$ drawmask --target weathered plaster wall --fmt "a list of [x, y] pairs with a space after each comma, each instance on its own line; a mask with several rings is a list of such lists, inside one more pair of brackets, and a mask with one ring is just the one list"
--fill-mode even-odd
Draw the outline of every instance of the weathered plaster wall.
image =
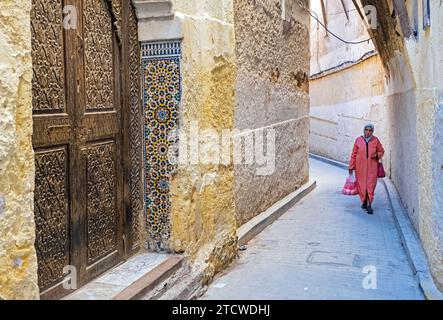
[[[438, 281], [440, 290], [443, 291], [443, 256], [442, 252], [443, 216], [442, 218], [443, 212], [443, 98], [441, 93], [443, 90], [440, 90], [440, 98], [437, 111], [435, 115], [435, 121], [434, 144], [432, 147], [432, 163], [434, 164], [432, 169], [433, 181], [433, 193], [435, 198], [434, 200], [433, 207], [428, 216], [428, 222], [424, 224], [431, 229], [431, 231], [428, 243], [428, 249], [430, 246], [430, 255], [434, 254], [433, 250], [437, 251], [435, 258], [431, 259], [431, 262], [434, 266], [434, 274]], [[443, 44], [443, 39], [439, 42]], [[424, 232], [430, 232], [425, 229]]]
[[31, 139], [32, 129], [31, 81], [32, 77], [31, 44], [30, 19], [31, 0], [1, 0], [0, 5], [0, 297], [6, 299], [34, 299], [39, 297], [39, 291], [37, 285], [37, 263], [34, 245], [35, 231], [33, 211], [34, 165]]
[[438, 147], [441, 143], [440, 136], [442, 128], [440, 119], [441, 115], [442, 96], [443, 88], [442, 84], [443, 74], [441, 73], [443, 53], [440, 49], [443, 42], [443, 3], [439, 1], [431, 1], [431, 27], [426, 31], [421, 30], [418, 42], [407, 40], [407, 48], [413, 69], [414, 77], [416, 81], [417, 139], [417, 151], [419, 159], [418, 166], [419, 200], [419, 233], [424, 245], [431, 266], [431, 270], [439, 288], [443, 291], [443, 209], [441, 205], [441, 199], [443, 190], [440, 177], [443, 170], [443, 151]]
[[195, 125], [199, 127], [199, 164], [181, 164], [171, 183], [172, 203], [170, 247], [176, 252], [184, 251], [189, 255], [196, 266], [204, 268], [204, 282], [207, 282], [236, 256], [237, 250], [236, 224], [234, 202], [234, 173], [232, 164], [220, 165], [204, 163], [205, 157], [219, 147], [219, 143], [211, 144], [211, 138], [205, 135], [204, 130], [211, 129], [221, 135], [223, 130], [232, 130], [234, 122], [234, 82], [236, 71], [234, 30], [229, 12], [232, 12], [232, 2], [196, 1], [186, 3], [182, 1], [174, 1], [176, 18], [180, 21], [184, 37], [182, 44], [182, 99], [180, 114], [180, 132], [185, 133], [189, 139]]
[[[275, 133], [275, 170], [271, 170], [265, 175], [258, 175], [256, 169], [262, 166], [255, 160], [254, 165], [242, 164], [235, 164], [235, 196], [237, 220], [241, 225], [308, 181], [309, 96], [308, 91], [309, 59], [309, 21], [307, 12], [299, 9], [295, 1], [286, 1], [288, 6], [287, 16], [282, 20], [281, 0], [260, 0], [254, 1], [236, 0], [234, 6], [234, 18], [236, 42], [236, 50], [238, 70], [236, 80], [235, 128], [246, 134], [257, 133], [266, 138], [267, 130], [272, 129]], [[265, 146], [269, 142], [265, 139]]]
[[[402, 201], [415, 228], [421, 239], [429, 261], [430, 266], [437, 284], [443, 289], [443, 262], [442, 238], [443, 230], [441, 222], [442, 218], [442, 211], [438, 200], [441, 191], [440, 178], [443, 154], [439, 144], [440, 129], [438, 120], [440, 105], [438, 101], [437, 90], [417, 88], [421, 85], [417, 82], [414, 87], [405, 86], [402, 91], [394, 91], [388, 95], [389, 117], [391, 125], [392, 153], [392, 178], [401, 196]], [[401, 78], [406, 77], [401, 70]], [[398, 72], [394, 67], [392, 73]], [[389, 84], [387, 88], [397, 85]]]
[[363, 126], [368, 123], [373, 123], [375, 127], [375, 135], [379, 137], [386, 151], [383, 161], [386, 171], [390, 173], [390, 142], [387, 101], [384, 92], [384, 71], [378, 56], [372, 57], [344, 70], [311, 80], [310, 87], [311, 108], [310, 113], [311, 120], [310, 137], [310, 152], [347, 163], [349, 160], [355, 138], [363, 133]]
[[220, 0], [216, 1], [212, 0], [173, 0], [174, 11], [184, 14], [189, 15], [196, 17], [208, 17], [219, 20], [222, 22], [233, 23], [233, 0]]
[[419, 219], [419, 214], [418, 201], [419, 197], [418, 186], [418, 168], [419, 154], [416, 149], [417, 147], [417, 129], [416, 106], [416, 99], [414, 90], [411, 88], [403, 92], [391, 93], [387, 93], [388, 120], [390, 127], [390, 138], [392, 142], [391, 153], [391, 178], [394, 182], [402, 198], [402, 201], [409, 214], [410, 218], [414, 225], [418, 231]]
[[[443, 290], [443, 227], [442, 192], [443, 150], [441, 146], [441, 109], [442, 75], [441, 71], [443, 67], [441, 49], [443, 41], [443, 3], [436, 1], [431, 1], [431, 28], [423, 30], [423, 16], [419, 13], [418, 20], [418, 37], [405, 40], [403, 47], [397, 50], [392, 54], [384, 56], [389, 68], [389, 81], [386, 87], [389, 103], [392, 138], [392, 177], [400, 193], [402, 200], [415, 227], [422, 241], [435, 280], [440, 289]], [[418, 12], [422, 12], [422, 2], [418, 1], [419, 8]]]
[[[373, 43], [369, 41], [358, 44], [347, 44], [326, 33], [325, 29], [314, 19], [311, 19], [311, 47], [310, 114], [311, 118], [310, 139], [310, 152], [347, 163], [356, 137], [362, 134], [363, 126], [369, 122], [374, 123], [376, 131], [375, 135], [381, 139], [386, 151], [384, 159], [384, 165], [389, 175], [390, 169], [390, 146], [387, 102], [384, 89], [385, 73], [379, 56], [374, 53], [375, 48]], [[356, 42], [370, 38], [362, 21], [351, 0], [344, 0], [345, 7], [350, 11], [346, 17], [341, 1], [326, 1], [327, 26], [345, 40]], [[311, 1], [311, 9], [318, 14], [319, 19], [324, 22], [320, 1]]]

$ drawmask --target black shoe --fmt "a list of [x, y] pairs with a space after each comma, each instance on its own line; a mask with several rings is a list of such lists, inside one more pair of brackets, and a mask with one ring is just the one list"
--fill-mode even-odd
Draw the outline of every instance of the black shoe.
[[371, 215], [373, 214], [373, 210], [371, 206], [371, 205], [370, 203], [367, 207], [367, 213]]
[[366, 209], [368, 205], [367, 202], [364, 202], [361, 206], [361, 208]]

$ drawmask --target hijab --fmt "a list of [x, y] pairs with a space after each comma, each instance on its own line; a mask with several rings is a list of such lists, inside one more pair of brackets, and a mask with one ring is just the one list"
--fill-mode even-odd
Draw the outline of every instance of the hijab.
[[[366, 124], [364, 128], [363, 137], [367, 143], [372, 139], [374, 131], [375, 131], [374, 125], [372, 124]], [[372, 132], [371, 134], [367, 139], [365, 135], [365, 130], [368, 128], [372, 129]]]

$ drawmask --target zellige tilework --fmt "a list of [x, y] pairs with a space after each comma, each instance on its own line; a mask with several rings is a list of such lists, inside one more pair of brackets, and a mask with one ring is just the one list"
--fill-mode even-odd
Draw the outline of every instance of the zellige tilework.
[[178, 127], [178, 121], [179, 105], [181, 96], [180, 61], [181, 50], [179, 41], [170, 41], [166, 42], [142, 43], [143, 106], [144, 110], [145, 186], [145, 205], [148, 233], [151, 240], [160, 243], [170, 237], [170, 213], [171, 209], [170, 188], [170, 176], [175, 167], [169, 159], [169, 152], [174, 139], [170, 138]]

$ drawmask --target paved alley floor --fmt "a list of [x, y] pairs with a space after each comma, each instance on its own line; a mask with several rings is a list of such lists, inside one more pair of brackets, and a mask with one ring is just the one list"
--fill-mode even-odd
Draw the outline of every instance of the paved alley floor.
[[317, 180], [317, 188], [249, 243], [246, 250], [239, 253], [240, 257], [212, 283], [202, 298], [227, 300], [234, 299], [408, 299], [420, 299], [424, 298], [414, 277], [395, 225], [386, 192], [382, 184], [378, 183], [374, 205], [374, 216], [367, 215], [361, 208], [358, 197], [342, 196], [341, 189], [347, 176], [346, 171], [311, 158], [311, 179]]

